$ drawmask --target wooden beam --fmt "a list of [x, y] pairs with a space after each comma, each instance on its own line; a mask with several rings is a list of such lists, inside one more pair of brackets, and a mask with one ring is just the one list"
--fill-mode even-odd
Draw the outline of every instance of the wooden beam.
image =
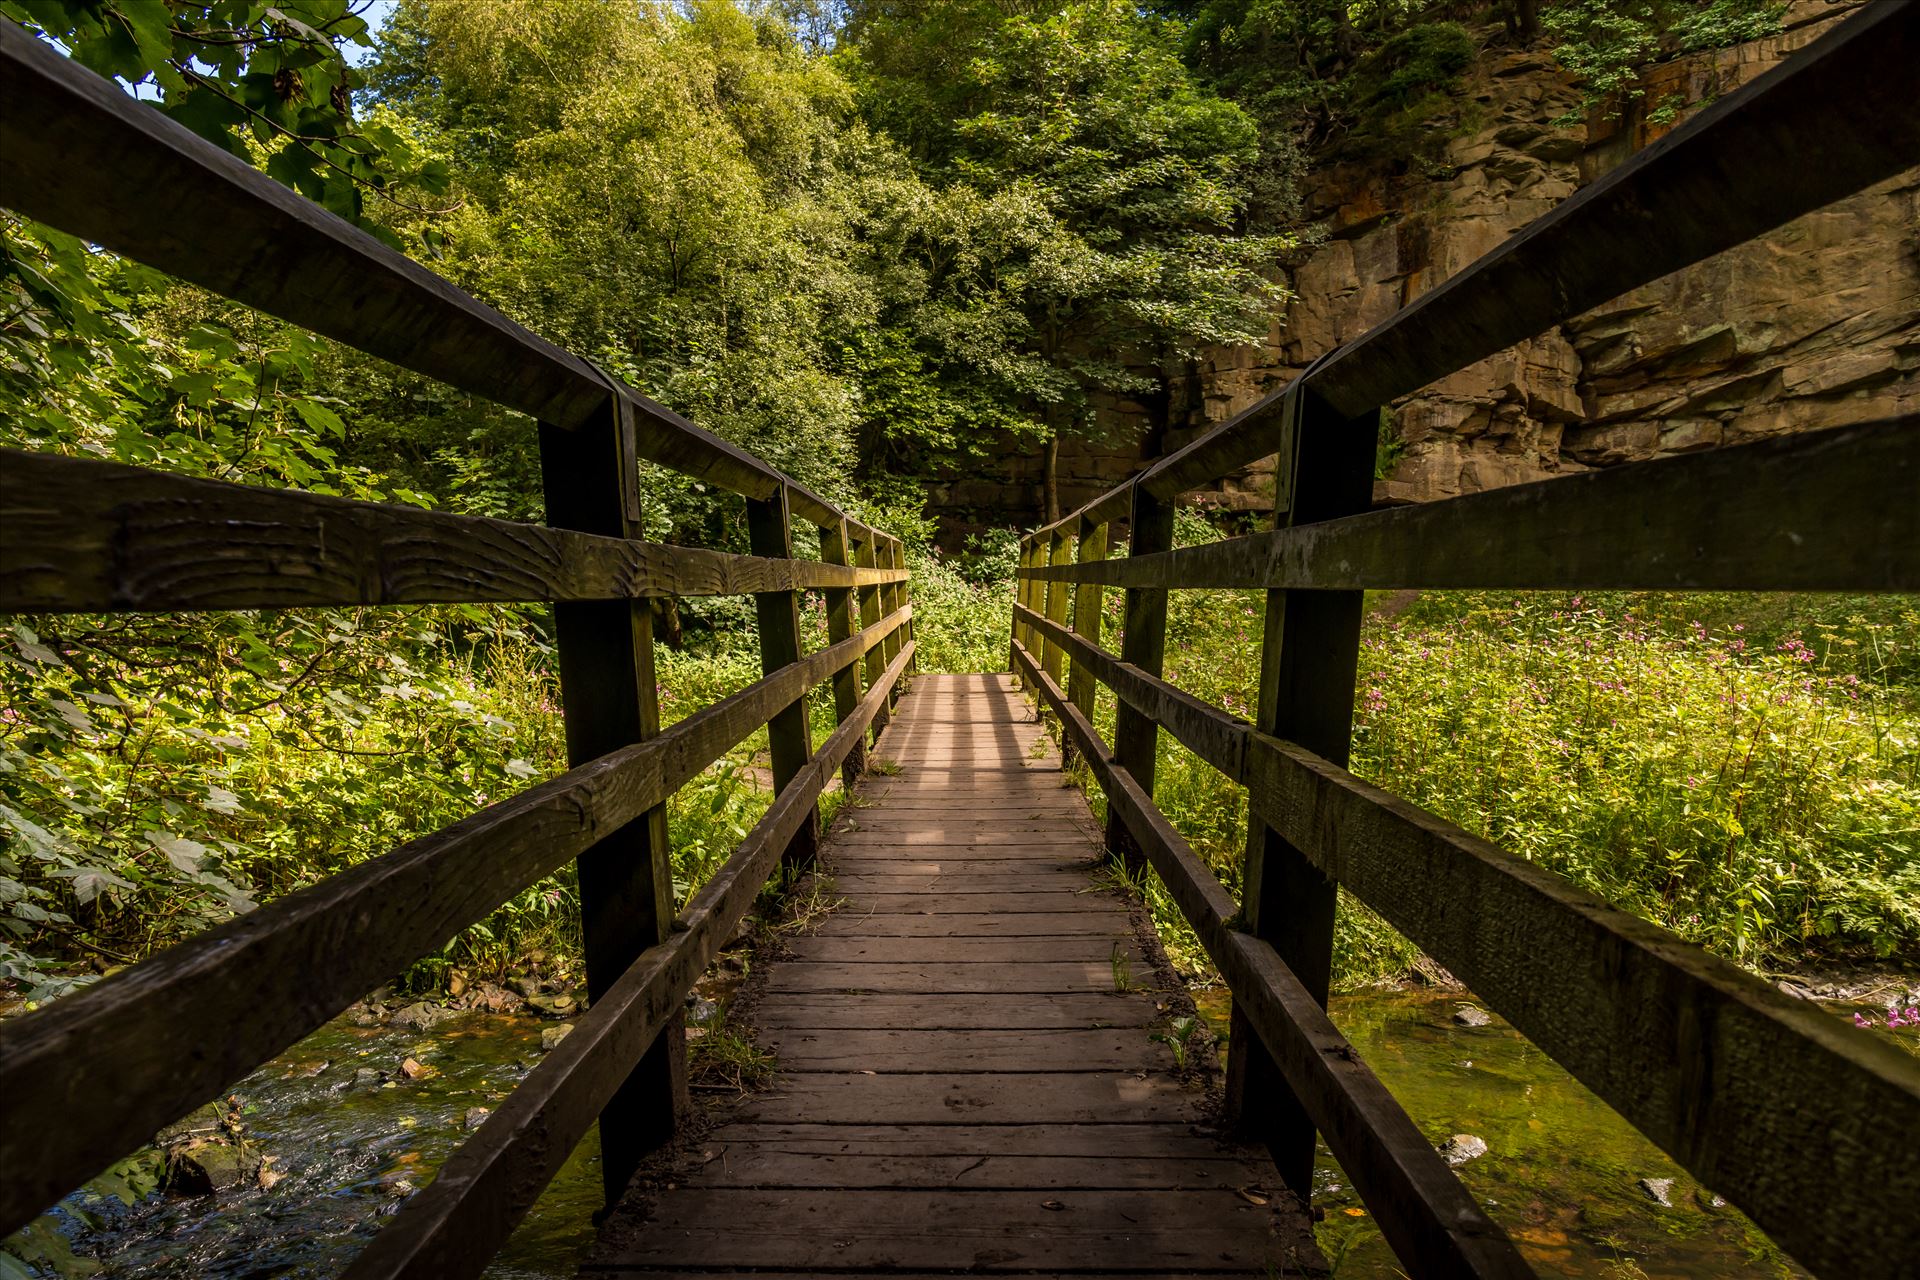
[[[1131, 587], [1125, 591], [1121, 644], [1125, 661], [1158, 675], [1163, 666], [1167, 612], [1167, 590], [1153, 587]], [[1152, 797], [1155, 781], [1158, 730], [1154, 721], [1124, 702], [1117, 706], [1114, 731], [1115, 759]], [[1162, 553], [1171, 548], [1174, 534], [1174, 506], [1136, 487], [1129, 522], [1129, 555]], [[1109, 813], [1106, 829], [1107, 847], [1130, 869], [1139, 870], [1142, 853], [1133, 843], [1129, 828], [1116, 814]], [[1034, 637], [1050, 634], [1035, 623]]]
[[[0, 113], [0, 187], [8, 208], [220, 294], [534, 418], [569, 429], [596, 419], [610, 390], [609, 380], [591, 364], [537, 337], [446, 281], [57, 52], [13, 22], [0, 23], [0, 77], [7, 85], [6, 111]], [[768, 464], [617, 382], [610, 388], [649, 429], [643, 436], [644, 458], [749, 497], [763, 498], [789, 481]], [[819, 514], [840, 514], [809, 493], [806, 505]]]
[[551, 601], [741, 594], [759, 590], [839, 587], [892, 580], [896, 571], [858, 571], [802, 560], [774, 560], [526, 524], [171, 475], [97, 460], [3, 449], [0, 463], [0, 609], [19, 612], [156, 611], [358, 605]]
[[[858, 588], [861, 630], [875, 624], [881, 615], [883, 593], [879, 586]], [[875, 572], [881, 545], [879, 537], [858, 542], [854, 556], [863, 572]], [[887, 665], [883, 648], [875, 647], [867, 652], [865, 660], [865, 676], [869, 690], [880, 680]], [[891, 702], [884, 700], [873, 722], [869, 747], [875, 742], [889, 720]]]
[[[770, 675], [802, 658], [799, 615], [799, 593], [790, 590], [755, 593], [758, 639], [763, 673]], [[775, 794], [785, 790], [804, 767], [812, 754], [810, 724], [805, 694], [772, 715], [767, 725]], [[784, 487], [765, 500], [747, 499], [747, 517], [751, 552], [771, 558], [792, 559], [791, 514]], [[812, 865], [817, 847], [818, 822], [816, 818], [798, 828], [787, 851], [786, 864], [798, 871]], [[897, 642], [897, 630], [882, 639], [883, 647]]]
[[650, 1042], [673, 1025], [690, 989], [752, 904], [796, 835], [805, 828], [828, 779], [858, 743], [884, 700], [884, 691], [912, 660], [911, 642], [849, 717], [845, 719], [681, 916], [679, 931], [638, 958], [609, 992], [576, 1021], [574, 1031], [538, 1065], [346, 1270], [347, 1280], [459, 1280], [480, 1275], [572, 1151]]
[[1920, 469], [1920, 416], [1906, 415], [1888, 421], [1816, 431], [1256, 534], [1154, 555], [1076, 567], [1024, 570], [1025, 576], [1134, 587], [1348, 590], [1377, 589], [1920, 591]]
[[[858, 611], [851, 588], [838, 588], [825, 591], [828, 620], [829, 642], [835, 644], [850, 638], [858, 628]], [[857, 710], [861, 701], [860, 670], [858, 664], [850, 664], [833, 677], [836, 723], [844, 724]], [[852, 567], [854, 558], [846, 520], [822, 527], [821, 544], [823, 560], [829, 563]], [[843, 767], [843, 785], [850, 791], [866, 767], [866, 745], [863, 737], [847, 754]]]
[[1022, 646], [1015, 655], [1021, 669], [1077, 745], [1108, 797], [1110, 811], [1119, 815], [1229, 984], [1235, 1006], [1273, 1057], [1285, 1085], [1298, 1098], [1361, 1195], [1397, 1256], [1414, 1277], [1529, 1277], [1534, 1275], [1500, 1227], [1491, 1221], [1363, 1061], [1327, 1018], [1321, 1001], [1306, 989], [1269, 942], [1234, 931], [1227, 922], [1236, 914], [1235, 901], [1155, 807], [1147, 789], [1110, 754], [1091, 724]]
[[[1363, 604], [1362, 591], [1266, 592], [1256, 725], [1261, 731], [1298, 742], [1326, 758], [1345, 764], [1350, 744], [1354, 687]], [[1337, 884], [1255, 814], [1249, 813], [1241, 901], [1245, 931], [1270, 943], [1307, 992], [1324, 1008], [1331, 984]], [[1287, 526], [1307, 525], [1364, 511], [1370, 502], [1375, 452], [1375, 436], [1310, 396], [1295, 401], [1300, 413], [1286, 423], [1279, 438], [1296, 452], [1277, 456], [1276, 475], [1291, 477], [1296, 499], [1277, 519]], [[1244, 1131], [1265, 1141], [1285, 1182], [1302, 1198], [1311, 1197], [1316, 1138], [1312, 1121], [1288, 1089], [1259, 1037], [1229, 1034], [1226, 1097], [1229, 1114]]]
[[[1309, 371], [1311, 388], [1339, 413], [1357, 417], [1637, 287], [1720, 253], [1920, 164], [1920, 113], [1911, 110], [1911, 67], [1920, 64], [1920, 5], [1869, 4], [1781, 64], [1712, 104]], [[1305, 388], [1297, 380], [1147, 469], [1135, 481], [1163, 500], [1211, 482], [1273, 451], [1272, 426], [1283, 414], [1282, 400]], [[1819, 156], [1819, 163], [1777, 163], [1792, 156]], [[1104, 495], [1088, 506], [1106, 511], [1114, 495]]]
[[[1045, 584], [1045, 614], [1054, 622], [1061, 625], [1066, 624], [1071, 586], [1066, 582], [1054, 581]], [[1048, 563], [1055, 566], [1065, 566], [1071, 563], [1073, 540], [1066, 531], [1051, 535], [1046, 548], [1049, 554]], [[1062, 679], [1064, 654], [1058, 646], [1042, 645], [1043, 666], [1057, 683]]]
[[[0, 1097], [7, 1099], [8, 1122], [0, 1131], [0, 1235], [8, 1234], [172, 1122], [303, 1037], [518, 892], [648, 811], [799, 696], [872, 648], [906, 618], [899, 613], [665, 729], [656, 737], [614, 753], [195, 937], [32, 1014], [0, 1022]], [[230, 1010], [250, 1009], [249, 1017], [236, 1023]]]
[[[1072, 630], [1086, 642], [1096, 647], [1100, 644], [1103, 624], [1104, 592], [1098, 584], [1082, 583], [1075, 588], [1072, 621]], [[1106, 560], [1115, 526], [1110, 524], [1081, 525], [1077, 546], [1076, 562], [1083, 565]], [[1090, 723], [1094, 717], [1098, 684], [1078, 660], [1070, 656], [1068, 689], [1071, 699]]]
[[[561, 602], [554, 607], [556, 644], [569, 765], [577, 767], [660, 735], [651, 609], [643, 599]], [[596, 1004], [642, 952], [667, 938], [674, 913], [673, 881], [664, 798], [660, 802], [603, 835], [576, 857], [584, 959], [589, 1001]], [[636, 424], [622, 401], [609, 397], [604, 418], [569, 430], [543, 424], [538, 435], [548, 524], [609, 538], [631, 539], [641, 524]], [[683, 1026], [673, 1021], [612, 1098], [601, 1118], [603, 1182], [608, 1205], [615, 1203], [645, 1155], [670, 1139], [688, 1102]]]
[[[1124, 701], [1140, 708], [1230, 779], [1248, 786], [1251, 807], [1300, 851], [1467, 984], [1470, 989], [1699, 1179], [1747, 1213], [1801, 1264], [1820, 1276], [1894, 1275], [1920, 1250], [1920, 1221], [1903, 1210], [1920, 1188], [1920, 1161], [1884, 1135], [1920, 1127], [1920, 1062], [1643, 919], [1610, 907], [1563, 878], [1508, 853], [1292, 744], [1284, 743], [1061, 630], [1057, 635]], [[1031, 626], [1052, 625], [1029, 612]]]

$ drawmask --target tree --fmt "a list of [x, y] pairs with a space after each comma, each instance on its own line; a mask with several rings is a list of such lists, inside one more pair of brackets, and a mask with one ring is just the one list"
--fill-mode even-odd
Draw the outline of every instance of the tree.
[[1200, 88], [1179, 59], [1172, 29], [1119, 0], [1084, 0], [1056, 9], [987, 0], [944, 0], [935, 4], [873, 3], [856, 6], [839, 54], [870, 122], [904, 145], [933, 194], [925, 214], [903, 239], [924, 291], [898, 317], [937, 382], [987, 384], [1042, 450], [1046, 515], [1059, 515], [1056, 457], [1061, 434], [1088, 427], [1095, 392], [1149, 398], [1165, 385], [1164, 363], [1210, 346], [1252, 343], [1264, 335], [1281, 290], [1266, 277], [1286, 241], [1242, 232], [1246, 175], [1258, 152], [1253, 125], [1244, 112]]

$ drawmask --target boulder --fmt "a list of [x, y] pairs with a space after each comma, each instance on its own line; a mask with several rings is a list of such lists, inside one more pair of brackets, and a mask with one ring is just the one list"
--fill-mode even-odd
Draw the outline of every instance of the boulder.
[[1437, 1150], [1450, 1166], [1457, 1166], [1486, 1155], [1488, 1151], [1488, 1145], [1484, 1140], [1476, 1136], [1467, 1134], [1456, 1134], [1437, 1146]]

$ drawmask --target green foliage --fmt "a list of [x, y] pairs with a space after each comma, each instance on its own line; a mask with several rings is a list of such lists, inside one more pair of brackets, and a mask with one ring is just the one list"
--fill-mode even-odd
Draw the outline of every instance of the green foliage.
[[[1640, 79], [1647, 66], [1668, 56], [1721, 47], [1779, 33], [1787, 6], [1783, 0], [1632, 0], [1627, 4], [1610, 0], [1565, 0], [1541, 12], [1545, 30], [1558, 41], [1555, 57], [1584, 84], [1586, 110], [1608, 105], [1622, 112], [1645, 93]], [[1672, 117], [1675, 104], [1663, 103], [1655, 105], [1653, 121], [1661, 124]]]
[[150, 90], [164, 113], [318, 203], [400, 247], [394, 235], [368, 216], [364, 198], [370, 193], [393, 199], [404, 184], [433, 193], [446, 185], [445, 165], [416, 155], [404, 134], [382, 121], [354, 119], [353, 98], [366, 81], [346, 59], [342, 45], [371, 46], [368, 25], [347, 0], [228, 0], [206, 4], [169, 0], [0, 0], [0, 13], [60, 44], [74, 60], [99, 74]]

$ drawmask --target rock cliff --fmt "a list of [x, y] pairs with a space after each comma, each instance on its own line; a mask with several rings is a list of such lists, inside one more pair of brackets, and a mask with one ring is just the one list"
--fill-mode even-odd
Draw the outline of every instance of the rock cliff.
[[[1920, 170], [1914, 170], [1725, 254], [1627, 294], [1567, 324], [1457, 373], [1392, 407], [1397, 457], [1376, 488], [1377, 502], [1420, 501], [1768, 435], [1862, 421], [1920, 409]], [[1594, 112], [1579, 126], [1553, 123], [1578, 108], [1580, 95], [1546, 50], [1489, 50], [1469, 75], [1441, 162], [1396, 173], [1354, 162], [1317, 168], [1308, 206], [1328, 236], [1290, 275], [1295, 294], [1262, 347], [1219, 351], [1176, 385], [1172, 447], [1248, 406], [1326, 351], [1376, 325], [1717, 97], [1758, 76], [1858, 6], [1857, 0], [1797, 0], [1780, 36], [1674, 60], [1651, 70], [1645, 103], [1686, 103], [1674, 121], [1656, 126], [1643, 106], [1627, 114]], [[1228, 509], [1266, 508], [1271, 479], [1256, 471], [1229, 478], [1204, 499]], [[1778, 157], [1780, 164], [1819, 163], [1815, 157]]]

